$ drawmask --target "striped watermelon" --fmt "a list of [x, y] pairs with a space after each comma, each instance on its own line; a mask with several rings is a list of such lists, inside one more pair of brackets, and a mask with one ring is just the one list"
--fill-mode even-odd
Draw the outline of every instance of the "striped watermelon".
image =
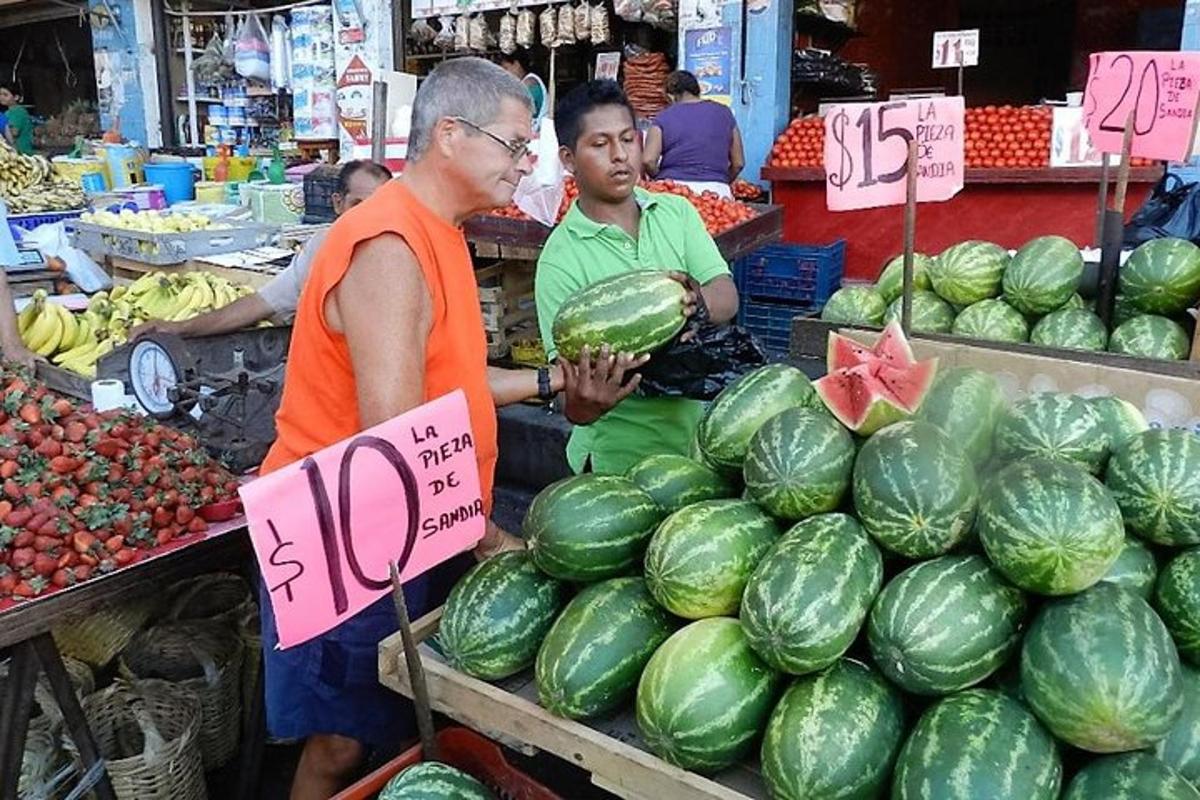
[[1155, 745], [1153, 751], [1154, 755], [1167, 765], [1178, 772], [1194, 785], [1200, 784], [1200, 671], [1184, 663], [1181, 667], [1184, 696], [1184, 710], [1166, 737]]
[[1110, 352], [1150, 359], [1167, 360], [1179, 360], [1188, 358], [1190, 346], [1190, 340], [1184, 328], [1173, 320], [1160, 316], [1142, 314], [1135, 316], [1119, 325], [1113, 332], [1110, 338], [1108, 348]]
[[378, 796], [378, 800], [493, 800], [494, 796], [484, 785], [468, 774], [454, 767], [435, 761], [419, 762], [406, 768], [388, 782]]
[[1183, 705], [1181, 671], [1178, 656], [1165, 626], [1147, 603], [1130, 591], [1108, 584], [1101, 584], [1079, 594], [1052, 602], [1041, 609], [1026, 635], [1022, 648], [1021, 684], [1028, 703], [1042, 722], [1059, 738], [1079, 748], [1100, 753], [1121, 752], [1149, 747], [1166, 737], [1181, 714]]
[[810, 381], [801, 370], [783, 364], [771, 364], [751, 371], [726, 387], [713, 401], [699, 424], [697, 433], [700, 449], [707, 463], [726, 473], [739, 474], [752, 436], [764, 422], [783, 410], [793, 407], [819, 407], [820, 403]]
[[[892, 258], [884, 267], [876, 283], [875, 288], [889, 305], [902, 295], [903, 289], [903, 269], [904, 255], [900, 254]], [[927, 255], [920, 253], [914, 253], [913, 262], [913, 290], [929, 290], [931, 286], [929, 274], [934, 259]]]
[[1102, 426], [1110, 443], [1110, 448], [1114, 451], [1122, 446], [1131, 438], [1149, 429], [1147, 421], [1141, 411], [1134, 404], [1115, 396], [1110, 395], [1090, 398], [1089, 402], [1101, 419]]
[[1089, 402], [1083, 398], [1067, 393], [1045, 392], [1030, 396], [1016, 403], [999, 421], [996, 431], [996, 449], [998, 457], [1009, 461], [1029, 457], [1040, 457], [1076, 463], [1093, 473], [1098, 473], [1102, 468], [1108, 455], [1109, 443], [1101, 419]]
[[1057, 800], [1062, 779], [1062, 764], [1054, 741], [1033, 716], [1020, 703], [995, 690], [971, 689], [940, 700], [923, 714], [899, 754], [892, 782], [891, 800]]
[[977, 533], [990, 560], [1007, 579], [1026, 591], [1050, 595], [1073, 594], [1099, 582], [1119, 556], [1125, 538], [1119, 509], [1101, 483], [1074, 464], [1033, 457], [1008, 465], [986, 484], [980, 500]]
[[782, 684], [782, 677], [761, 661], [750, 647], [738, 621], [724, 616], [695, 621], [671, 636], [653, 655], [641, 676], [637, 689], [636, 712], [637, 726], [650, 750], [674, 765], [697, 772], [711, 773], [732, 765], [751, 752], [768, 719]]
[[1058, 236], [1042, 236], [1029, 241], [1016, 252], [1004, 273], [1002, 281], [1003, 293], [1008, 303], [1021, 313], [1031, 315], [1047, 314], [1061, 307], [1070, 300], [1078, 288], [1083, 272], [1084, 262], [1078, 247], [1068, 239]]
[[1062, 309], [1086, 309], [1091, 310], [1091, 306], [1083, 298], [1080, 294], [1075, 293], [1063, 304]]
[[795, 408], [786, 410], [768, 420], [753, 436], [744, 463], [744, 477], [748, 494], [774, 517], [787, 521], [836, 510], [849, 486], [856, 450], [850, 433], [827, 413], [815, 409]]
[[839, 289], [831, 296], [821, 311], [821, 319], [825, 321], [859, 325], [882, 325], [887, 304], [879, 293], [874, 288], [866, 286], [847, 286]]
[[982, 300], [997, 297], [1000, 293], [1003, 275], [1010, 261], [1007, 251], [998, 245], [988, 242], [975, 240], [962, 242], [948, 247], [936, 259], [930, 271], [931, 284], [935, 293], [948, 302], [962, 306], [968, 306]]
[[1113, 453], [1106, 475], [1106, 484], [1121, 510], [1126, 523], [1133, 532], [1147, 541], [1168, 546], [1200, 545], [1200, 437], [1188, 431], [1173, 429], [1146, 431], [1130, 439]]
[[872, 436], [861, 449], [853, 470], [853, 494], [856, 511], [866, 530], [886, 549], [910, 558], [927, 558], [947, 553], [967, 538], [975, 516], [978, 493], [974, 468], [959, 446], [932, 424], [920, 421], [906, 421], [890, 426]]
[[[950, 333], [954, 322], [956, 312], [949, 304], [933, 292], [925, 290], [914, 290], [912, 299], [911, 322], [911, 331], [915, 333]], [[900, 322], [902, 313], [902, 299], [898, 298], [889, 304], [884, 319], [885, 323]]]
[[691, 504], [705, 500], [733, 497], [739, 494], [734, 484], [706, 465], [694, 459], [676, 454], [656, 454], [647, 457], [629, 469], [626, 476], [653, 499], [665, 513], [669, 514]]
[[1005, 408], [1004, 396], [998, 380], [991, 374], [970, 367], [953, 367], [939, 370], [931, 389], [923, 401], [915, 418], [934, 424], [953, 441], [958, 443], [976, 467], [982, 466], [991, 456], [996, 425]]
[[1144, 313], [1170, 315], [1182, 313], [1200, 296], [1200, 248], [1187, 240], [1175, 238], [1161, 238], [1150, 240], [1137, 247], [1119, 271], [1119, 290], [1135, 308]]
[[1035, 324], [1030, 335], [1030, 341], [1041, 346], [1098, 351], [1106, 350], [1108, 343], [1108, 332], [1100, 318], [1090, 310], [1075, 308], [1064, 308], [1048, 314]]
[[795, 525], [775, 545], [751, 576], [742, 599], [741, 619], [751, 646], [768, 664], [784, 672], [801, 675], [819, 670], [835, 662], [853, 642], [882, 583], [882, 555], [853, 518], [843, 514], [818, 515]]
[[1174, 640], [1180, 656], [1193, 664], [1200, 665], [1200, 549], [1193, 548], [1176, 555], [1164, 568], [1158, 577], [1155, 588], [1153, 604]]
[[[1114, 327], [1118, 327], [1141, 313], [1124, 295], [1118, 293], [1115, 298], [1111, 322]], [[1098, 300], [1093, 303], [1093, 309], [1099, 314]]]
[[587, 718], [613, 711], [634, 695], [641, 672], [654, 652], [676, 628], [673, 618], [655, 603], [641, 578], [632, 577], [612, 579], [588, 586], [569, 603], [547, 634], [537, 654], [535, 673], [540, 703], [553, 714], [574, 719]]
[[563, 479], [543, 489], [531, 503], [522, 526], [523, 535], [537, 567], [551, 576], [570, 581], [589, 582], [635, 573], [646, 546], [663, 513], [653, 499], [625, 477], [584, 474]]
[[743, 500], [712, 500], [686, 507], [668, 517], [655, 532], [645, 555], [645, 577], [650, 592], [664, 608], [685, 619], [692, 619], [737, 614], [747, 579], [778, 538], [780, 532], [777, 524], [754, 503]]
[[891, 580], [879, 594], [871, 611], [867, 629], [871, 654], [886, 677], [906, 691], [921, 695], [947, 694], [977, 684], [994, 672], [1017, 650], [1027, 605], [1021, 592], [1006, 583], [980, 555], [945, 556], [912, 566]]
[[542, 640], [570, 595], [565, 585], [539, 572], [526, 552], [507, 552], [495, 556], [476, 565], [459, 580], [447, 598], [437, 638], [448, 662], [458, 671], [485, 680], [499, 680], [516, 673], [533, 663]]
[[777, 800], [843, 800], [879, 797], [884, 790], [904, 734], [904, 710], [900, 694], [865, 664], [844, 658], [823, 671], [797, 680], [785, 693], [769, 719], [761, 750], [761, 771], [771, 797]]
[[973, 304], [964, 309], [955, 319], [951, 332], [955, 335], [991, 341], [1012, 342], [1028, 342], [1029, 334], [1028, 323], [1019, 312], [1000, 299], [986, 299]]
[[1157, 564], [1154, 554], [1136, 538], [1126, 536], [1123, 545], [1117, 559], [1101, 579], [1101, 582], [1114, 584], [1132, 591], [1145, 599], [1149, 600], [1153, 594], [1158, 572]]
[[1075, 775], [1063, 796], [1063, 800], [1200, 800], [1200, 792], [1181, 775], [1153, 756], [1146, 753], [1126, 753], [1095, 759]]
[[683, 301], [686, 290], [682, 284], [661, 271], [635, 271], [608, 277], [574, 292], [559, 308], [552, 323], [552, 335], [558, 355], [572, 362], [577, 361], [584, 345], [596, 351], [605, 343], [615, 352], [646, 353], [654, 351], [674, 338], [684, 326]]

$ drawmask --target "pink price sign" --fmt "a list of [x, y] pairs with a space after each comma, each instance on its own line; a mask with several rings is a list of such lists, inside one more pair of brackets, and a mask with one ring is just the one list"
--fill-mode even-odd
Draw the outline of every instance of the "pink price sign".
[[332, 629], [390, 591], [389, 562], [396, 561], [402, 582], [412, 578], [476, 544], [484, 535], [486, 521], [465, 394], [457, 390], [242, 487], [251, 538], [264, 581], [269, 591], [282, 649], [299, 644]]
[[964, 105], [961, 96], [889, 102], [833, 105], [825, 113], [824, 165], [826, 170], [827, 206], [832, 212], [904, 204], [906, 199], [906, 169], [908, 141], [917, 141], [917, 197], [920, 202], [948, 200], [962, 190], [964, 173]]
[[1197, 107], [1200, 103], [1200, 53], [1168, 51], [1096, 52], [1090, 56], [1089, 75], [1084, 98], [1084, 122], [1094, 146], [1101, 152], [1115, 154], [1121, 153], [1126, 121], [1132, 112], [1133, 134], [1131, 154], [1135, 157], [1182, 161], [1190, 156], [1195, 135]]

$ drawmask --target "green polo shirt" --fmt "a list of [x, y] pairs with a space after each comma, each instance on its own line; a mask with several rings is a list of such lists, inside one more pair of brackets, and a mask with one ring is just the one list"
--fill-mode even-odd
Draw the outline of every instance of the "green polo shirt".
[[7, 109], [7, 125], [13, 132], [13, 147], [19, 154], [31, 155], [35, 153], [33, 142], [33, 126], [32, 119], [27, 109], [18, 105]]
[[[636, 190], [636, 198], [642, 210], [636, 241], [618, 226], [598, 223], [588, 218], [575, 203], [547, 240], [536, 267], [535, 295], [540, 331], [547, 354], [554, 359], [556, 352], [551, 326], [559, 306], [573, 293], [604, 278], [627, 272], [650, 269], [687, 272], [702, 285], [729, 273], [729, 268], [692, 204], [682, 197]], [[590, 455], [593, 471], [601, 473], [622, 473], [647, 455], [662, 453], [687, 454], [704, 407], [699, 401], [675, 398], [648, 398], [634, 394], [591, 425], [574, 427], [567, 448], [568, 462], [577, 473], [582, 470]]]

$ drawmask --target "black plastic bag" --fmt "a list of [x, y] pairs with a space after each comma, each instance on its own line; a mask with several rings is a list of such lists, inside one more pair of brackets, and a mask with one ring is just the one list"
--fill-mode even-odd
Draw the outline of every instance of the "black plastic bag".
[[1174, 237], [1200, 242], [1200, 183], [1185, 183], [1176, 175], [1167, 172], [1156, 185], [1150, 196], [1134, 215], [1124, 229], [1124, 247], [1133, 248], [1146, 241], [1157, 238]]

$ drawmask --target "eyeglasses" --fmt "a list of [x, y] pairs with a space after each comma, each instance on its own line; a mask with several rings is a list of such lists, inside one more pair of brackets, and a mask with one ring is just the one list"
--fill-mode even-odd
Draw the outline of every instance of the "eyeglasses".
[[504, 148], [509, 154], [513, 161], [518, 161], [523, 158], [533, 156], [528, 142], [520, 139], [511, 141], [505, 139], [489, 131], [469, 120], [459, 116], [454, 116], [449, 119], [466, 126], [477, 132], [486, 136]]

